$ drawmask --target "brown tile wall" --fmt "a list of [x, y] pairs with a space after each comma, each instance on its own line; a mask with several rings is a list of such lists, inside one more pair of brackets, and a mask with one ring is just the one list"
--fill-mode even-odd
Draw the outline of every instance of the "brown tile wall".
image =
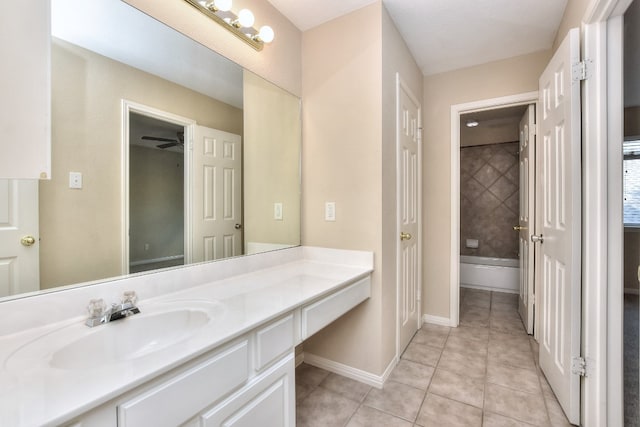
[[[512, 228], [518, 224], [519, 196], [518, 142], [461, 148], [460, 155], [460, 251], [461, 255], [469, 255], [504, 258], [518, 258], [518, 234]], [[467, 238], [479, 240], [479, 249], [466, 248]]]

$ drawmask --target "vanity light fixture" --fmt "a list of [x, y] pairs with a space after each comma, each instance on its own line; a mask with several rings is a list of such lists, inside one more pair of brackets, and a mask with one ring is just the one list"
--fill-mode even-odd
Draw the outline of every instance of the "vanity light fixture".
[[253, 13], [247, 9], [240, 10], [237, 15], [231, 11], [232, 5], [232, 0], [184, 0], [187, 2], [241, 39], [258, 51], [262, 50], [264, 44], [272, 42], [274, 38], [274, 31], [270, 26], [266, 25], [257, 30], [253, 27], [255, 20]]
[[479, 125], [479, 122], [476, 120], [469, 120], [466, 122], [466, 126], [470, 128], [475, 127]]

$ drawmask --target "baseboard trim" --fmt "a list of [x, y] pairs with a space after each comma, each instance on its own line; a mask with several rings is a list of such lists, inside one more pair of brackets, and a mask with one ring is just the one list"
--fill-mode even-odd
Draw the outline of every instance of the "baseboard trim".
[[393, 358], [381, 376], [346, 365], [309, 353], [303, 353], [304, 363], [323, 369], [380, 389], [383, 387], [385, 382], [397, 364], [398, 362], [397, 358]]
[[423, 324], [425, 323], [438, 325], [443, 326], [452, 326], [451, 323], [451, 319], [449, 318], [442, 317], [425, 314], [422, 319], [423, 320]]
[[631, 288], [624, 288], [624, 293], [627, 294], [640, 295], [640, 291], [639, 289]]
[[297, 367], [302, 364], [305, 360], [305, 355], [302, 351], [302, 353], [300, 353], [295, 356], [295, 366]]

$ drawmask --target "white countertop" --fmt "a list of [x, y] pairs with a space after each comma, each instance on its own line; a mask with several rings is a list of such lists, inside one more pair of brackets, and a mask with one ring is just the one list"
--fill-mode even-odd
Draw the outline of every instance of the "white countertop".
[[[202, 265], [169, 271], [173, 279], [182, 277], [186, 289], [163, 293], [151, 289], [152, 283], [163, 280], [163, 272], [145, 275], [144, 281], [123, 279], [118, 281], [120, 287], [136, 291], [140, 297], [139, 306], [143, 315], [186, 304], [217, 304], [218, 308], [213, 321], [179, 343], [136, 359], [78, 369], [65, 369], [53, 368], [48, 363], [55, 348], [47, 348], [47, 340], [39, 340], [43, 346], [34, 360], [24, 351], [25, 345], [48, 334], [65, 328], [65, 334], [79, 336], [101, 328], [126, 327], [127, 319], [89, 329], [84, 324], [85, 315], [59, 319], [53, 324], [42, 324], [41, 316], [36, 323], [23, 314], [17, 321], [25, 327], [14, 326], [10, 333], [0, 335], [0, 426], [21, 426], [56, 425], [74, 418], [212, 349], [281, 315], [370, 274], [373, 270], [373, 254], [369, 252], [343, 251], [317, 248], [288, 248], [275, 255], [264, 254], [207, 264], [204, 268], [216, 269], [217, 280], [201, 282]], [[16, 302], [3, 314], [5, 302], [0, 305], [0, 322], [12, 322], [8, 315], [31, 305], [36, 313], [39, 306], [57, 305], [52, 311], [59, 315], [64, 311], [64, 292], [45, 294]], [[79, 291], [82, 297], [102, 292], [108, 282]], [[196, 279], [190, 269], [200, 269]], [[237, 273], [243, 270], [243, 259], [248, 273]], [[219, 273], [224, 268], [230, 269], [231, 273]], [[143, 298], [146, 291], [154, 297]], [[76, 306], [68, 312], [76, 313]]]

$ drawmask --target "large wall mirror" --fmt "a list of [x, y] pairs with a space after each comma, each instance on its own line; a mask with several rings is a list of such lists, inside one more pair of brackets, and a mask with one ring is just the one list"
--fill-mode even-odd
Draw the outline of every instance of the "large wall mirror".
[[300, 100], [296, 97], [119, 0], [52, 0], [52, 180], [21, 188], [22, 193], [38, 201], [39, 240], [32, 247], [39, 269], [38, 279], [23, 277], [20, 283], [5, 286], [5, 295], [98, 281], [129, 274], [300, 245], [300, 157], [301, 141]]

